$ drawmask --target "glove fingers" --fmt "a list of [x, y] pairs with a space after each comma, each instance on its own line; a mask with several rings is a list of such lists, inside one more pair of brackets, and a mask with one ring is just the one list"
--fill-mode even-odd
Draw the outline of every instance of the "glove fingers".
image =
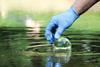
[[46, 31], [45, 35], [46, 39], [50, 42], [51, 45], [54, 41], [54, 36], [50, 31]]
[[59, 39], [61, 35], [65, 29], [61, 27], [58, 27], [58, 28], [55, 34], [55, 39]]
[[56, 30], [56, 27], [54, 19], [52, 19], [49, 23], [45, 31], [45, 36], [47, 40], [51, 43], [55, 42], [54, 41], [54, 33], [53, 32], [55, 28]]

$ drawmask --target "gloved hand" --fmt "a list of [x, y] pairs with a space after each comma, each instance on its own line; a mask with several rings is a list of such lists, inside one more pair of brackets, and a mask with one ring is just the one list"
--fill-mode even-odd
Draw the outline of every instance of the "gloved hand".
[[61, 35], [65, 30], [66, 29], [71, 26], [74, 21], [79, 17], [79, 15], [75, 8], [73, 7], [71, 8], [67, 11], [61, 14], [54, 16], [53, 16], [48, 25], [45, 31], [45, 35], [46, 39], [51, 43], [49, 44], [53, 44], [55, 39], [61, 38], [60, 37]]

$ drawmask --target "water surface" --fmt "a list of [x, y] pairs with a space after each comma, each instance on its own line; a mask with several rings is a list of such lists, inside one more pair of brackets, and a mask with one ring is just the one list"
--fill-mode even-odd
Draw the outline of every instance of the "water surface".
[[[48, 43], [45, 38], [44, 35], [44, 27], [43, 30], [39, 33], [32, 33], [31, 30], [27, 30], [26, 28], [0, 28], [0, 67], [100, 67], [100, 32], [91, 32], [85, 33], [87, 32], [73, 31], [68, 31], [63, 34], [63, 37], [65, 37], [69, 38], [72, 44], [72, 49], [65, 52], [57, 53], [52, 53], [54, 52], [50, 51], [51, 47], [45, 45], [48, 45]], [[37, 38], [33, 35], [30, 34], [37, 34], [38, 36]], [[24, 51], [25, 53], [23, 56]]]

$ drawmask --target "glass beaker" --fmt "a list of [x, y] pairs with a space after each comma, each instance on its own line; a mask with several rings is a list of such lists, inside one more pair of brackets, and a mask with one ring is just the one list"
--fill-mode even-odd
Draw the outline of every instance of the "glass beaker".
[[69, 39], [62, 37], [60, 38], [57, 40], [56, 39], [53, 45], [52, 43], [52, 47], [53, 55], [57, 58], [59, 59], [56, 59], [60, 61], [58, 62], [62, 62], [66, 63], [70, 60], [71, 54], [71, 41], [70, 43]]

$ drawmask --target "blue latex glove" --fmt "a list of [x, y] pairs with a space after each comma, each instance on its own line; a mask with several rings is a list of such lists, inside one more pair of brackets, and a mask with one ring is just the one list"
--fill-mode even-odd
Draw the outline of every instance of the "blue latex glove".
[[51, 43], [49, 44], [53, 44], [55, 39], [61, 38], [60, 37], [61, 35], [65, 30], [66, 29], [71, 26], [74, 21], [79, 17], [79, 15], [74, 7], [71, 8], [67, 11], [63, 13], [52, 17], [52, 18], [47, 27], [45, 31], [45, 35], [46, 39]]

